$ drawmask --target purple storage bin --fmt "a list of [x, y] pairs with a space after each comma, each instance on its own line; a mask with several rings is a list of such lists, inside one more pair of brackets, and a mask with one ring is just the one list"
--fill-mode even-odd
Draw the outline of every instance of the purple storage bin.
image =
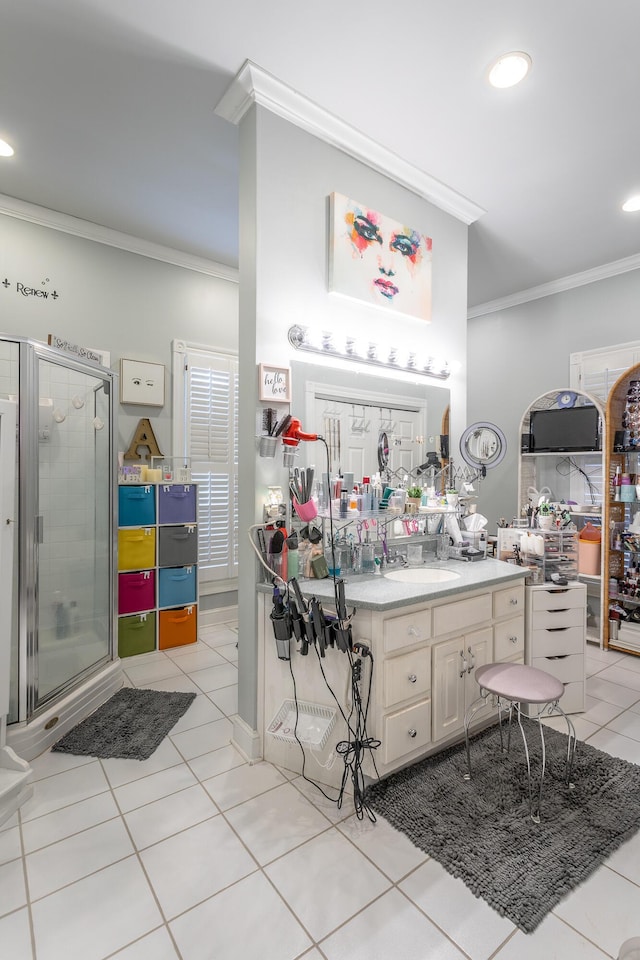
[[158, 522], [162, 524], [181, 523], [187, 524], [196, 522], [196, 486], [192, 484], [175, 484], [167, 485], [161, 484], [158, 488]]
[[152, 610], [155, 606], [155, 569], [132, 573], [120, 573], [118, 577], [118, 615]]

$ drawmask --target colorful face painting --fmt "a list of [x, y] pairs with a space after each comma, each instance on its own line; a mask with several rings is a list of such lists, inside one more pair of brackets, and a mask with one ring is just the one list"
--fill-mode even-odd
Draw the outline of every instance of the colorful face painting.
[[431, 277], [432, 239], [408, 226], [404, 225], [340, 194], [334, 193], [331, 198], [330, 290], [388, 309], [430, 321], [431, 317]]

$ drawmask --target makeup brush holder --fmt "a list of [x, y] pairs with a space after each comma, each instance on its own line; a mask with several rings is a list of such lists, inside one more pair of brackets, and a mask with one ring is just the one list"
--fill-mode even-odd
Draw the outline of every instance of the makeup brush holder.
[[276, 453], [279, 438], [268, 436], [261, 436], [259, 443], [259, 453], [262, 458], [274, 458]]
[[307, 521], [314, 519], [317, 515], [317, 506], [315, 500], [310, 500], [302, 504], [292, 497], [294, 510], [300, 519]]

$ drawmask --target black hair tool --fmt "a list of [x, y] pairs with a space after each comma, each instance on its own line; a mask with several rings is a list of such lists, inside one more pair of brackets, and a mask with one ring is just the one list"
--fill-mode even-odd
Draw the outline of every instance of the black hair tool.
[[341, 579], [336, 582], [337, 602], [336, 611], [339, 618], [332, 625], [332, 630], [339, 650], [343, 652], [347, 652], [351, 649], [352, 645], [351, 617], [347, 616], [345, 597], [344, 584], [344, 580]]
[[293, 419], [291, 415], [286, 415], [275, 427], [274, 431], [272, 435], [278, 437], [282, 435], [290, 426]]
[[307, 655], [309, 638], [313, 638], [313, 630], [309, 615], [308, 608], [300, 590], [299, 584], [296, 578], [292, 578], [289, 582], [295, 594], [295, 601], [297, 617], [294, 617], [293, 624], [294, 632], [297, 638], [296, 630], [300, 630], [301, 647], [300, 652], [303, 656]]

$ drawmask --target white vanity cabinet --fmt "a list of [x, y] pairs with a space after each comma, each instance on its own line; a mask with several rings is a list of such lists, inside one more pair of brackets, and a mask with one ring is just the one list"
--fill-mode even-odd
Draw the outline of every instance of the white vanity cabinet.
[[[480, 693], [474, 675], [476, 667], [494, 660], [524, 662], [525, 638], [524, 574], [514, 574], [519, 568], [511, 567], [507, 578], [483, 586], [476, 579], [473, 588], [380, 610], [372, 600], [368, 608], [359, 608], [352, 622], [353, 640], [368, 644], [374, 659], [367, 729], [368, 736], [381, 740], [373, 761], [365, 759], [365, 773], [370, 776], [386, 775], [462, 738], [465, 709]], [[282, 704], [294, 694], [290, 671], [294, 673], [298, 700], [334, 708], [336, 704], [325, 682], [326, 678], [347, 716], [350, 710], [349, 661], [345, 654], [329, 649], [320, 669], [313, 649], [303, 658], [293, 642], [291, 665], [277, 659], [269, 619], [270, 599], [264, 596], [264, 654], [263, 713], [265, 729]], [[344, 765], [330, 761], [337, 742], [349, 738], [346, 726], [340, 714], [331, 736], [322, 751], [305, 751], [305, 774], [320, 782], [338, 785]], [[302, 752], [297, 744], [284, 744], [265, 732], [263, 739], [263, 758], [300, 773]], [[361, 687], [363, 701], [367, 695], [372, 659], [362, 657], [363, 677]], [[490, 713], [481, 710], [474, 722], [485, 723]], [[328, 596], [322, 599], [326, 613], [331, 609]], [[488, 560], [483, 562], [504, 569], [506, 565]]]

